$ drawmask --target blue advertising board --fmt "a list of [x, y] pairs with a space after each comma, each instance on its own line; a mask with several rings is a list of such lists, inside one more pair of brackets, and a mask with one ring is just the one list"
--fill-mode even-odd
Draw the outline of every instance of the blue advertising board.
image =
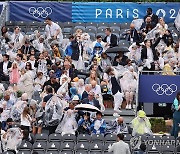
[[9, 19], [13, 21], [44, 21], [45, 17], [49, 16], [55, 21], [59, 21], [63, 22], [67, 21], [72, 22], [118, 22], [122, 23], [127, 22], [131, 22], [135, 17], [140, 19], [144, 17], [146, 13], [147, 8], [150, 7], [152, 8], [154, 13], [160, 17], [164, 17], [166, 23], [173, 22], [177, 15], [180, 7], [180, 3], [140, 3], [126, 2], [128, 3], [120, 2], [82, 2], [65, 3], [61, 2], [26, 2], [20, 1], [22, 2], [10, 2]]
[[159, 102], [168, 103], [173, 103], [174, 100], [178, 91], [180, 91], [180, 77], [179, 75], [175, 76], [171, 76], [153, 75], [140, 75], [139, 82], [139, 89], [138, 94], [139, 92], [139, 102], [150, 103], [161, 103]]
[[52, 20], [55, 21], [59, 21], [64, 22], [73, 20], [72, 19], [72, 3], [68, 3], [50, 2], [26, 2], [20, 1], [22, 2], [10, 2], [9, 9], [10, 10], [9, 19], [13, 21], [44, 21], [46, 17], [50, 16]]

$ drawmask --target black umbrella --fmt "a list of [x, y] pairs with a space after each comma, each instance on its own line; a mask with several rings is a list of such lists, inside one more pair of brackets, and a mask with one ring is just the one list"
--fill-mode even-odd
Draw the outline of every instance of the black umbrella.
[[128, 47], [114, 47], [112, 48], [108, 48], [106, 51], [106, 53], [114, 53], [123, 52], [121, 53], [129, 52]]

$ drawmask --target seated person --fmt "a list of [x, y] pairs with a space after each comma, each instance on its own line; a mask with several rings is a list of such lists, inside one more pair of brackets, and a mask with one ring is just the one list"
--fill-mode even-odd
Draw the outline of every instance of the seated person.
[[127, 134], [128, 132], [128, 128], [126, 124], [125, 122], [124, 124], [124, 120], [123, 117], [120, 117], [118, 118], [113, 122], [112, 127], [111, 125], [108, 129], [107, 127], [107, 133], [114, 134]]
[[96, 114], [96, 118], [93, 122], [90, 127], [92, 134], [105, 134], [106, 124], [105, 120], [102, 118], [102, 113], [101, 112], [97, 112]]
[[90, 134], [90, 126], [92, 122], [91, 123], [90, 117], [90, 113], [85, 113], [83, 117], [79, 120], [78, 125], [77, 133], [78, 132], [80, 134]]

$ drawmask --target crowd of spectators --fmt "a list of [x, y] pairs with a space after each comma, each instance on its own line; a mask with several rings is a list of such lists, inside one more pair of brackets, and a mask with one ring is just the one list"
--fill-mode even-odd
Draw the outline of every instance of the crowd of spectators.
[[[124, 34], [129, 45], [129, 52], [124, 53], [120, 51], [115, 55], [111, 56], [105, 50], [118, 46], [118, 39], [116, 35], [112, 33], [111, 29], [108, 26], [105, 30], [106, 38], [99, 35], [96, 37], [96, 41], [92, 42], [88, 33], [84, 33], [81, 29], [77, 29], [75, 33], [67, 39], [63, 39], [63, 34], [60, 26], [47, 17], [45, 31], [42, 35], [37, 29], [33, 34], [24, 36], [18, 26], [14, 27], [14, 32], [11, 36], [6, 27], [4, 25], [1, 30], [1, 42], [0, 61], [0, 92], [1, 96], [0, 111], [2, 131], [8, 131], [5, 134], [9, 133], [8, 130], [18, 124], [22, 130], [36, 134], [40, 134], [45, 127], [49, 128], [49, 133], [76, 134], [83, 133], [87, 134], [128, 133], [128, 129], [121, 116], [116, 120], [109, 127], [103, 118], [103, 113], [105, 109], [103, 102], [103, 94], [107, 94], [112, 96], [114, 101], [114, 116], [118, 117], [121, 112], [121, 106], [124, 98], [126, 102], [126, 110], [132, 110], [137, 87], [138, 71], [142, 70], [149, 71], [163, 71], [163, 75], [176, 75], [176, 71], [180, 71], [180, 57], [179, 40], [173, 40], [173, 35], [169, 29], [163, 18], [159, 18], [153, 13], [151, 8], [148, 8], [147, 13], [142, 24], [138, 25], [134, 19], [129, 28]], [[81, 104], [90, 104], [98, 108], [100, 112], [95, 115], [75, 109], [76, 105]], [[133, 130], [137, 130], [136, 126], [140, 117], [140, 120], [146, 116], [141, 112], [139, 116], [132, 122]], [[2, 135], [2, 140], [8, 143], [6, 135]], [[13, 149], [10, 147], [4, 146], [4, 150]], [[138, 133], [144, 134], [143, 130], [138, 129]], [[147, 121], [148, 127], [151, 127], [149, 121]], [[154, 75], [154, 72], [149, 73]]]

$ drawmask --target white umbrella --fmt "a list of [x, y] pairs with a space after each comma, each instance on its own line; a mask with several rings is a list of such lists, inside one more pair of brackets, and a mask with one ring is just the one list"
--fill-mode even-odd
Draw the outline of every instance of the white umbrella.
[[74, 107], [76, 108], [74, 109], [79, 110], [87, 111], [94, 112], [101, 112], [98, 108], [90, 104], [80, 104]]

